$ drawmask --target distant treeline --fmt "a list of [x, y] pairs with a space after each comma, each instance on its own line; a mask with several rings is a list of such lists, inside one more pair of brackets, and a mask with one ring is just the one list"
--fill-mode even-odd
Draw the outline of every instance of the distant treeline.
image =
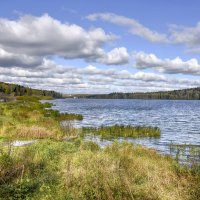
[[15, 84], [11, 84], [2, 82], [0, 82], [0, 93], [7, 95], [20, 96], [47, 96], [55, 98], [62, 98], [62, 94], [54, 91], [43, 90], [28, 88], [30, 87], [26, 87], [19, 85]]
[[81, 98], [86, 98], [105, 99], [163, 99], [182, 100], [200, 100], [200, 88], [193, 88], [191, 89], [187, 89], [170, 91], [162, 92], [156, 92], [138, 93], [116, 93], [104, 94], [92, 95], [84, 96]]

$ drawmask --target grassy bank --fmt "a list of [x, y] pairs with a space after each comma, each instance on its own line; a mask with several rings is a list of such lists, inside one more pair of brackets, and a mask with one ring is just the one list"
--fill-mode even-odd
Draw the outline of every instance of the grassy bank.
[[52, 105], [48, 103], [41, 104], [38, 97], [18, 97], [16, 102], [0, 103], [0, 137], [14, 139], [18, 138], [25, 139], [39, 139], [50, 138], [59, 140], [66, 136], [67, 132], [66, 127], [65, 129], [60, 126], [60, 121], [65, 120], [82, 120], [82, 116], [73, 114], [64, 113], [60, 113], [57, 111], [49, 109]]
[[102, 150], [95, 143], [82, 141], [78, 139], [72, 142], [62, 142], [44, 141], [34, 145], [22, 148], [16, 148], [11, 151], [6, 149], [2, 150], [0, 156], [0, 187], [1, 199], [56, 199], [60, 200], [69, 199], [120, 199], [149, 199], [176, 200], [198, 199], [199, 192], [199, 175], [191, 172], [185, 168], [180, 168], [174, 160], [157, 154], [156, 151], [126, 143], [121, 144], [115, 143]]
[[103, 126], [95, 128], [93, 127], [83, 127], [82, 130], [82, 134], [85, 135], [87, 134], [98, 135], [103, 139], [109, 139], [121, 137], [130, 137], [134, 138], [145, 137], [160, 137], [160, 129], [156, 127], [152, 127], [136, 126], [137, 127], [132, 126], [114, 125], [112, 126]]

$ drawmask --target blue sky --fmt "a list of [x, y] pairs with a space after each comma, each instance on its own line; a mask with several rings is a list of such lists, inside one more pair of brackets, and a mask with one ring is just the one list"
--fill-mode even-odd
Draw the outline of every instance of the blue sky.
[[11, 1], [2, 0], [0, 4], [0, 81], [27, 85], [36, 88], [55, 90], [65, 93], [95, 93], [152, 91], [169, 90], [200, 86], [200, 16], [199, 12], [200, 2], [196, 0], [185, 1], [177, 0], [153, 0], [121, 1], [107, 0], [66, 1], [62, 0], [52, 1], [15, 0]]

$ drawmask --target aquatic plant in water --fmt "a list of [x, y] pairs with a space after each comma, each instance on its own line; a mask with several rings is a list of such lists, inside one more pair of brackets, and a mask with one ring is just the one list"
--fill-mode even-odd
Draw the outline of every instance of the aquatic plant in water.
[[121, 137], [129, 137], [133, 138], [146, 137], [160, 137], [160, 135], [161, 133], [159, 128], [157, 127], [139, 126], [133, 126], [127, 125], [129, 126], [119, 125], [114, 125], [112, 126], [91, 127], [83, 127], [82, 130], [82, 136], [89, 134], [94, 135], [101, 135], [99, 136], [103, 139], [109, 139]]

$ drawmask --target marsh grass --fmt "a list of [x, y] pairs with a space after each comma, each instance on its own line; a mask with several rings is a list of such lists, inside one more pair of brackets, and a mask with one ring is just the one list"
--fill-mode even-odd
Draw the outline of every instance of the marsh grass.
[[89, 134], [94, 135], [101, 135], [99, 136], [103, 139], [109, 139], [121, 137], [129, 137], [133, 138], [146, 137], [160, 137], [160, 129], [156, 127], [135, 126], [133, 126], [115, 125], [111, 126], [107, 126], [96, 127], [83, 127], [82, 130], [82, 136]]
[[25, 138], [30, 139], [41, 139], [48, 138], [60, 140], [71, 133], [67, 133], [66, 128], [65, 131], [61, 125], [60, 126], [60, 121], [65, 120], [65, 121], [69, 120], [82, 119], [81, 115], [62, 113], [49, 109], [53, 105], [49, 103], [43, 104], [39, 102], [40, 98], [38, 97], [30, 97], [26, 96], [26, 97], [21, 96], [16, 98], [19, 99], [15, 102], [5, 103], [0, 103], [0, 111], [1, 115], [0, 120], [0, 137], [4, 138], [23, 139]]
[[200, 147], [199, 145], [183, 144], [171, 144], [169, 145], [170, 153], [171, 155], [175, 157], [176, 161], [182, 164], [187, 163], [194, 168], [199, 165], [200, 165]]
[[68, 120], [66, 121], [73, 120], [83, 120], [83, 116], [78, 114], [64, 113], [60, 113], [60, 112], [56, 110], [49, 109], [45, 111], [45, 116], [48, 117], [53, 117], [57, 120], [59, 121], [63, 121]]
[[100, 199], [104, 200], [111, 199], [118, 200], [131, 199], [142, 200], [146, 199], [151, 200], [157, 199], [168, 200], [181, 200], [198, 199], [199, 192], [198, 188], [199, 184], [199, 175], [194, 175], [187, 169], [182, 169], [173, 159], [159, 155], [153, 150], [127, 143], [115, 143], [103, 149], [93, 142], [88, 142], [78, 139], [71, 142], [56, 142], [48, 140], [22, 148], [4, 149], [0, 150], [0, 187], [1, 199], [53, 199], [57, 200], [72, 199], [83, 200]]
[[15, 134], [17, 134], [18, 137], [23, 138], [36, 138], [40, 139], [49, 138], [54, 138], [54, 132], [43, 127], [33, 126], [29, 126], [31, 127], [20, 127], [16, 129]]
[[71, 140], [75, 139], [80, 137], [80, 129], [73, 128], [75, 127], [70, 123], [72, 122], [68, 121], [66, 122], [65, 120], [65, 124], [61, 126], [62, 131], [65, 133], [65, 137], [63, 139], [68, 141]]

